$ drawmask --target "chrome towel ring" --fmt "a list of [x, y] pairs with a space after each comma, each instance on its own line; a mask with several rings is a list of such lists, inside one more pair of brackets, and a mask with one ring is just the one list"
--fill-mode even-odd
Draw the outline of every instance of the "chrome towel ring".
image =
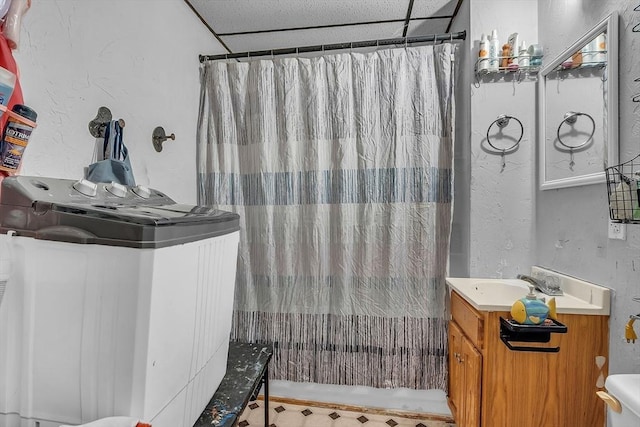
[[[505, 153], [510, 152], [517, 148], [522, 139], [524, 134], [524, 130], [522, 122], [516, 117], [502, 114], [498, 116], [489, 126], [487, 130], [486, 137], [487, 143], [496, 151], [500, 152], [502, 159], [502, 167], [504, 170], [505, 164]], [[520, 135], [516, 142], [512, 145], [506, 148], [498, 148], [491, 142], [490, 135], [491, 130], [494, 125], [497, 125], [500, 130], [498, 131], [502, 133], [502, 129], [509, 125], [511, 119], [515, 120], [520, 127]]]
[[[595, 121], [592, 116], [587, 113], [570, 111], [564, 114], [564, 119], [560, 123], [557, 130], [557, 138], [559, 143], [570, 151], [571, 160], [569, 164], [571, 168], [575, 165], [573, 158], [573, 151], [577, 149], [581, 148], [591, 141], [594, 135], [596, 126]], [[591, 121], [592, 127], [591, 131], [588, 137], [581, 143], [577, 145], [569, 145], [562, 141], [560, 134], [561, 129], [564, 123], [573, 126], [577, 121], [579, 116], [585, 116]]]

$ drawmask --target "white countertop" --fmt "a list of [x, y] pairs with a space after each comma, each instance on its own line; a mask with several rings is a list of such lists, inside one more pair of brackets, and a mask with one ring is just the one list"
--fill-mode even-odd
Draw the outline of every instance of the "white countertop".
[[[459, 294], [475, 308], [481, 311], [510, 311], [512, 304], [517, 300], [526, 296], [528, 292], [528, 282], [518, 279], [454, 278], [447, 278], [446, 282], [450, 288]], [[610, 289], [560, 274], [561, 284], [564, 295], [552, 297], [556, 299], [557, 312], [567, 314], [610, 315]], [[535, 291], [539, 298], [544, 297], [548, 302], [551, 297]]]

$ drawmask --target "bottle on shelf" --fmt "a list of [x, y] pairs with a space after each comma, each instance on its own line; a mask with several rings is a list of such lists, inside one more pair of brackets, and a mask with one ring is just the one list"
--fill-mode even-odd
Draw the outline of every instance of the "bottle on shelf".
[[583, 60], [582, 56], [582, 52], [583, 51], [579, 50], [572, 55], [572, 58], [573, 68], [577, 68], [582, 66]]
[[587, 68], [594, 66], [595, 61], [594, 54], [595, 40], [593, 40], [586, 44], [581, 50], [582, 62], [582, 66]]
[[489, 65], [488, 70], [491, 71], [496, 72], [499, 70], [499, 66], [500, 46], [496, 29], [494, 29], [491, 34], [491, 37], [489, 41]]
[[477, 70], [479, 72], [487, 72], [489, 68], [489, 62], [488, 41], [486, 35], [483, 33], [479, 44], [479, 48]]
[[519, 54], [519, 37], [518, 33], [512, 33], [508, 39], [509, 50], [508, 69], [518, 69], [518, 63], [517, 58]]
[[602, 33], [595, 38], [594, 60], [597, 66], [598, 65], [606, 62], [607, 57], [606, 52], [606, 33]]
[[530, 65], [530, 57], [525, 41], [523, 40], [520, 47], [519, 46], [518, 58], [517, 60], [519, 68], [528, 68]]
[[533, 44], [529, 46], [528, 51], [528, 52], [530, 56], [529, 62], [530, 60], [530, 66], [533, 67], [538, 67], [542, 65], [542, 61], [543, 51], [541, 46], [537, 44]]
[[502, 47], [500, 62], [500, 68], [504, 69], [508, 69], [507, 68], [509, 64], [510, 52], [509, 44], [504, 44]]

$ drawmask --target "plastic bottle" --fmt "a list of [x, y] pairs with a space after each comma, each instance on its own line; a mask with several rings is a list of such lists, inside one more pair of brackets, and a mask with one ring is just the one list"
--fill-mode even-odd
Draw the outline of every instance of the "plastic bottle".
[[518, 64], [519, 68], [526, 68], [530, 66], [530, 57], [525, 41], [522, 41], [521, 45], [519, 48], [518, 60]]
[[510, 48], [508, 44], [504, 44], [502, 47], [500, 62], [500, 68], [506, 69], [507, 68], [509, 64], [510, 54]]
[[577, 68], [582, 66], [583, 59], [582, 58], [582, 51], [576, 51], [572, 56], [572, 58], [573, 68]]
[[6, 15], [9, 8], [11, 4], [11, 0], [0, 0], [0, 19], [5, 17], [4, 16]]
[[517, 58], [519, 54], [519, 37], [518, 33], [512, 33], [508, 38], [509, 52], [509, 56], [508, 65], [513, 63], [517, 64]]
[[595, 46], [595, 40], [588, 43], [581, 49], [582, 57], [582, 67], [593, 67], [595, 60], [594, 50]]
[[[16, 80], [16, 75], [4, 68], [0, 66], [0, 104], [6, 107], [13, 92]], [[2, 111], [0, 111], [0, 116], [2, 115]]]
[[500, 51], [500, 46], [496, 28], [492, 32], [491, 37], [489, 41], [489, 64], [488, 71], [499, 71], [499, 58], [501, 50]]
[[14, 173], [18, 171], [25, 150], [34, 127], [37, 116], [36, 112], [30, 108], [24, 105], [16, 104], [13, 108], [5, 129], [0, 152], [0, 170]]
[[480, 72], [487, 72], [489, 67], [488, 52], [488, 41], [485, 34], [482, 34], [481, 41], [480, 39], [479, 47], [477, 71]]
[[541, 66], [542, 64], [542, 60], [543, 52], [541, 46], [537, 44], [533, 44], [528, 47], [528, 52], [530, 56], [530, 66], [534, 67], [535, 66]]
[[601, 33], [601, 34], [597, 36], [594, 42], [594, 59], [595, 65], [600, 65], [605, 63], [607, 59], [606, 50], [607, 46], [606, 45], [606, 37], [605, 33]]
[[17, 49], [19, 45], [20, 30], [22, 17], [30, 7], [31, 3], [31, 0], [12, 0], [11, 4], [6, 14], [5, 21], [3, 28], [3, 32], [11, 49]]

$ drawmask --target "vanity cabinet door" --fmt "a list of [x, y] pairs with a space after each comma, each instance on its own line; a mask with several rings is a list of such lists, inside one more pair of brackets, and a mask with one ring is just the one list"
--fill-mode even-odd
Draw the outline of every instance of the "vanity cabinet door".
[[463, 389], [464, 397], [464, 405], [463, 422], [458, 425], [461, 427], [480, 427], [480, 418], [482, 366], [482, 355], [472, 344], [469, 340], [463, 337], [462, 343], [462, 354], [460, 364], [463, 365], [464, 379], [464, 385]]
[[478, 427], [480, 422], [481, 384], [482, 355], [464, 334], [456, 322], [452, 321], [449, 324], [449, 404], [457, 427]]
[[449, 321], [449, 342], [448, 346], [449, 350], [448, 359], [449, 372], [448, 385], [448, 402], [454, 418], [456, 421], [460, 420], [463, 408], [463, 389], [464, 374], [463, 367], [459, 362], [462, 349], [462, 343], [463, 335], [461, 330], [455, 322]]

